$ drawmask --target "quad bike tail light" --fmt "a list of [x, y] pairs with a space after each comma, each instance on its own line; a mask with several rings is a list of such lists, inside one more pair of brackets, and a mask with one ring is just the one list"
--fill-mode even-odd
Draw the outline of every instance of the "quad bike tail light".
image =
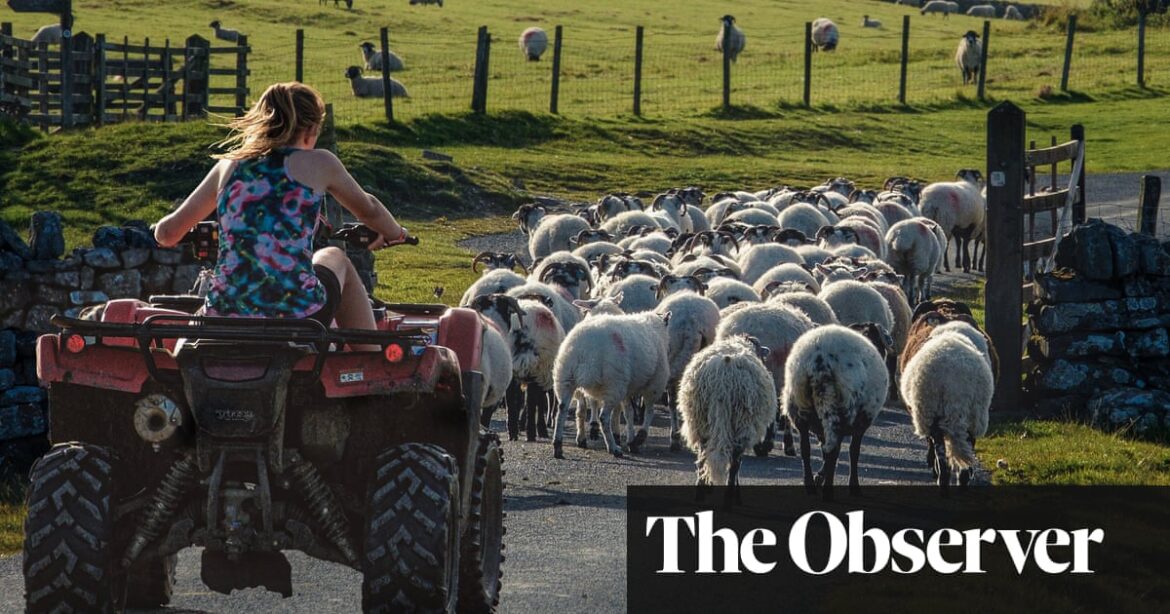
[[384, 355], [387, 361], [391, 363], [397, 363], [402, 361], [405, 356], [405, 351], [403, 347], [396, 343], [391, 343], [385, 348]]
[[85, 337], [76, 333], [69, 333], [65, 339], [65, 348], [72, 353], [78, 353], [85, 349], [87, 343]]

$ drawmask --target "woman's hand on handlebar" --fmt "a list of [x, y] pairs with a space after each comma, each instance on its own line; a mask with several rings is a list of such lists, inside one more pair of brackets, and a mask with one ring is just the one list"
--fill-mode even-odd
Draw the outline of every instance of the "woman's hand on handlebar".
[[401, 231], [399, 236], [395, 239], [387, 240], [384, 235], [380, 234], [374, 242], [370, 244], [369, 249], [373, 251], [388, 247], [405, 243], [417, 244], [417, 238], [409, 235], [409, 231], [404, 227], [400, 227]]

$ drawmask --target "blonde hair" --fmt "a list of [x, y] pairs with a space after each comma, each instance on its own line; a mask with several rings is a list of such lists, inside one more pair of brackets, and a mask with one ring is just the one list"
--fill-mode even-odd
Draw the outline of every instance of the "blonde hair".
[[228, 122], [225, 126], [232, 130], [232, 134], [217, 145], [227, 150], [223, 153], [212, 156], [219, 159], [238, 160], [259, 157], [270, 154], [273, 150], [293, 144], [306, 129], [318, 129], [324, 119], [325, 105], [322, 96], [313, 88], [298, 82], [275, 83], [268, 87], [247, 113]]

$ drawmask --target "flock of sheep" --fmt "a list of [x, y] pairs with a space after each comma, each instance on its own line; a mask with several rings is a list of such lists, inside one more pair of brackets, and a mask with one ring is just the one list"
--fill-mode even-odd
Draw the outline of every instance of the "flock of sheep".
[[[656, 403], [663, 399], [670, 415], [670, 450], [686, 445], [696, 453], [699, 485], [735, 484], [745, 449], [765, 456], [782, 430], [785, 454], [795, 455], [792, 427], [799, 433], [806, 488], [832, 498], [833, 473], [843, 437], [852, 436], [850, 492], [857, 492], [857, 463], [863, 434], [889, 400], [903, 399], [917, 434], [929, 441], [928, 461], [945, 495], [953, 466], [964, 486], [972, 473], [974, 440], [985, 433], [996, 362], [994, 350], [964, 304], [931, 297], [933, 273], [949, 265], [948, 245], [955, 244], [955, 265], [970, 269], [969, 243], [982, 239], [986, 206], [978, 171], [961, 171], [956, 181], [926, 184], [902, 177], [890, 178], [880, 191], [861, 189], [842, 177], [809, 189], [781, 187], [755, 192], [723, 192], [708, 200], [698, 187], [672, 189], [655, 197], [649, 206], [629, 194], [610, 194], [574, 213], [553, 214], [540, 205], [524, 205], [512, 216], [528, 239], [531, 269], [515, 254], [481, 252], [471, 265], [484, 270], [459, 301], [480, 313], [484, 322], [482, 367], [487, 384], [482, 422], [487, 426], [497, 405], [506, 407], [509, 436], [516, 440], [523, 426], [530, 441], [551, 435], [555, 458], [562, 458], [566, 420], [575, 419], [577, 446], [599, 438], [614, 456], [638, 452], [647, 439]], [[820, 442], [824, 461], [821, 473], [813, 476], [809, 457], [810, 433]], [[624, 436], [614, 432], [624, 418]]]

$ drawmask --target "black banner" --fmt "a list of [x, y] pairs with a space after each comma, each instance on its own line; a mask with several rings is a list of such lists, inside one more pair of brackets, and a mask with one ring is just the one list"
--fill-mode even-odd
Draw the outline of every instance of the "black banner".
[[839, 486], [837, 502], [827, 503], [797, 487], [742, 487], [742, 503], [727, 507], [722, 488], [711, 489], [700, 502], [693, 487], [629, 487], [627, 501], [628, 610], [632, 612], [708, 612], [742, 608], [770, 612], [1049, 612], [1170, 612], [1170, 487], [980, 487], [941, 498], [936, 487], [866, 487], [861, 497], [851, 497]]

